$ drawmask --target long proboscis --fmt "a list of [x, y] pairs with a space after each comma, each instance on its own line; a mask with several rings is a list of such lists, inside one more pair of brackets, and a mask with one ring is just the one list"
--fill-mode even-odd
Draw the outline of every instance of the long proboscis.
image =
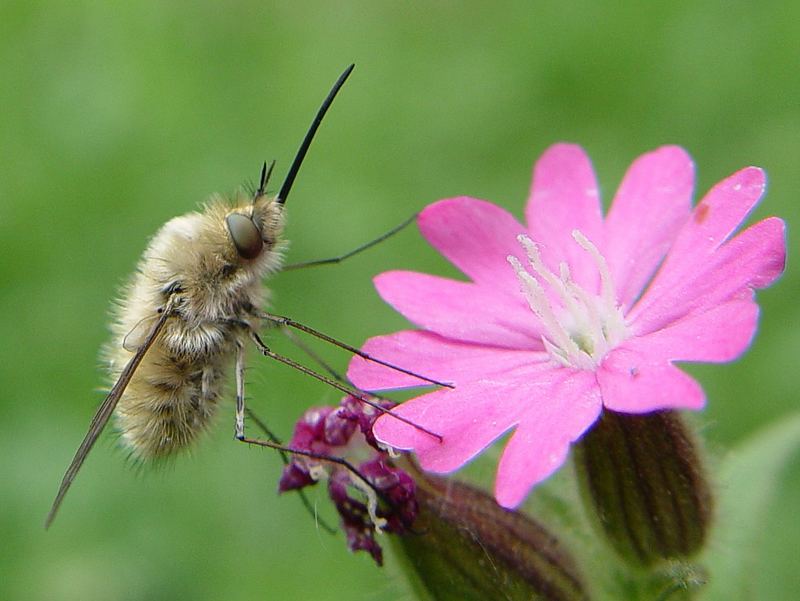
[[294, 181], [308, 150], [316, 132], [321, 122], [334, 99], [354, 68], [355, 64], [351, 64], [340, 76], [335, 83], [320, 107], [295, 156], [284, 181], [276, 198], [277, 202], [281, 204], [285, 203]]

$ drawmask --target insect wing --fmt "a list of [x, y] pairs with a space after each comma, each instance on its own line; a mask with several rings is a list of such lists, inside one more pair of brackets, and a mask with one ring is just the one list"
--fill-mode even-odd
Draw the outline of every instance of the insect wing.
[[158, 315], [154, 315], [141, 319], [125, 336], [122, 343], [123, 348], [127, 351], [134, 353], [144, 345], [154, 322], [158, 319]]
[[102, 432], [132, 377], [146, 353], [158, 336], [166, 322], [171, 312], [165, 309], [155, 323], [144, 341], [126, 365], [109, 393], [93, 417], [88, 430], [73, 459], [65, 473], [56, 496], [45, 523], [45, 528], [49, 527], [74, 479], [96, 441]]

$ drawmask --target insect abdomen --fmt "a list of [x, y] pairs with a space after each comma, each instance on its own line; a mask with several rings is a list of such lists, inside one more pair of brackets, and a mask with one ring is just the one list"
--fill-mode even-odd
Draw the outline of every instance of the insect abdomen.
[[188, 446], [206, 429], [214, 415], [220, 398], [223, 394], [226, 373], [230, 371], [233, 353], [228, 347], [200, 358], [177, 356], [162, 343], [156, 342], [149, 350], [120, 400], [115, 413], [116, 425], [124, 444], [136, 458], [147, 460], [170, 455]]

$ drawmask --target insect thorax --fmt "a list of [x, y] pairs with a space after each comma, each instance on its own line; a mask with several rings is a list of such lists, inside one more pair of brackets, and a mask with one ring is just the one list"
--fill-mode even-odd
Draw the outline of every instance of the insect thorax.
[[191, 213], [172, 219], [152, 239], [118, 308], [113, 340], [108, 353], [112, 378], [116, 378], [171, 297], [174, 309], [158, 338], [148, 351], [117, 406], [116, 423], [125, 443], [135, 456], [146, 459], [170, 454], [188, 445], [208, 424], [224, 391], [226, 377], [231, 371], [236, 345], [245, 343], [248, 329], [259, 327], [258, 312], [264, 305], [266, 294], [262, 284], [262, 278], [280, 267], [282, 245], [279, 236], [283, 226], [282, 213], [264, 210], [264, 250], [258, 257], [246, 261], [238, 255], [224, 224], [224, 217], [232, 211], [255, 210], [247, 206], [232, 208], [213, 200], [202, 213]]

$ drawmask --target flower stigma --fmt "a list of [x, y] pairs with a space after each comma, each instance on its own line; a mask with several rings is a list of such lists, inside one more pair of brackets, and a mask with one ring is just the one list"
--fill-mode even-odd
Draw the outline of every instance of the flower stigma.
[[545, 266], [538, 245], [523, 233], [516, 238], [525, 250], [532, 273], [512, 254], [507, 257], [519, 280], [530, 308], [542, 322], [544, 329], [542, 336], [543, 345], [553, 359], [567, 367], [594, 371], [608, 352], [630, 335], [618, 302], [614, 285], [606, 260], [596, 246], [578, 229], [572, 231], [574, 241], [590, 255], [598, 271], [600, 282], [600, 295], [588, 291], [573, 280], [567, 263], [561, 261], [558, 275]]

